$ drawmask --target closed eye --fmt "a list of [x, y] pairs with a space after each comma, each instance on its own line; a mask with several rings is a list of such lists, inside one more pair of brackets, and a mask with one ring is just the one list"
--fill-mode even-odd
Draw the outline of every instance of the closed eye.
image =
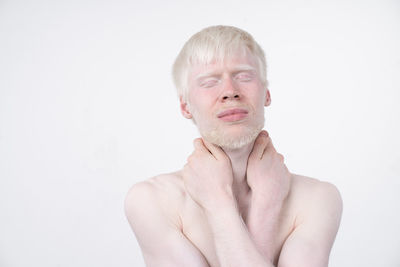
[[200, 82], [200, 86], [204, 88], [210, 88], [217, 85], [219, 82], [219, 80], [215, 78], [207, 78], [205, 79]]
[[254, 75], [255, 74], [250, 71], [244, 71], [236, 73], [234, 77], [235, 79], [236, 80], [242, 82], [248, 82], [252, 80], [254, 76]]

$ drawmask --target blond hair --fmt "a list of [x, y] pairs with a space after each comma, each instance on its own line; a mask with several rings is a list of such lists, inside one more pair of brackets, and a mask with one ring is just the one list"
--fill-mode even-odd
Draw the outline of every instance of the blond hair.
[[214, 60], [221, 61], [242, 49], [249, 51], [257, 59], [258, 67], [259, 77], [265, 88], [267, 87], [266, 72], [266, 64], [265, 55], [263, 50], [250, 34], [245, 31], [235, 27], [218, 25], [219, 26], [214, 26], [208, 27], [193, 35], [185, 44], [178, 55], [173, 65], [173, 69], [172, 73], [174, 82], [177, 90], [178, 96], [183, 98], [185, 102], [187, 101], [188, 89], [188, 78], [190, 67], [194, 64], [207, 64]]

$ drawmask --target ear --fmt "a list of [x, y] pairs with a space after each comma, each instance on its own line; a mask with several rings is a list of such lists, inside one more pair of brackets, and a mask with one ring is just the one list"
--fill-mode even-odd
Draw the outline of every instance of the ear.
[[270, 91], [269, 92], [268, 88], [266, 88], [266, 95], [265, 102], [265, 106], [269, 106], [271, 104], [271, 100]]
[[193, 117], [188, 108], [188, 106], [187, 102], [184, 101], [182, 96], [180, 96], [180, 109], [182, 114], [185, 118], [190, 119]]

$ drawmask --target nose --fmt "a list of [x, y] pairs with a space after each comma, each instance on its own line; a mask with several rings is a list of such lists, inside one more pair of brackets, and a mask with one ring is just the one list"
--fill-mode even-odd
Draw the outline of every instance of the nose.
[[222, 96], [221, 94], [221, 98], [223, 101], [230, 100], [239, 100], [241, 96], [240, 95], [240, 90], [231, 78], [227, 78], [224, 82]]

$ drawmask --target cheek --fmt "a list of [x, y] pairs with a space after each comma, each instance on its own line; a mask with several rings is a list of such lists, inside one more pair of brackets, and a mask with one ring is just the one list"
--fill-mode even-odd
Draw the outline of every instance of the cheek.
[[255, 104], [254, 108], [257, 116], [264, 116], [265, 102], [265, 95], [262, 94], [262, 95], [259, 94], [254, 97], [256, 98], [253, 98]]
[[197, 90], [193, 90], [189, 97], [190, 103], [190, 107], [191, 105], [192, 109], [202, 113], [209, 111], [212, 101], [212, 94], [211, 96], [210, 92], [205, 92], [207, 91], [200, 92]]
[[204, 106], [198, 105], [200, 103], [196, 102], [191, 108], [191, 113], [196, 124], [198, 128], [205, 129], [209, 128], [212, 123], [213, 120], [209, 117], [212, 116], [212, 115], [209, 108], [205, 108]]

